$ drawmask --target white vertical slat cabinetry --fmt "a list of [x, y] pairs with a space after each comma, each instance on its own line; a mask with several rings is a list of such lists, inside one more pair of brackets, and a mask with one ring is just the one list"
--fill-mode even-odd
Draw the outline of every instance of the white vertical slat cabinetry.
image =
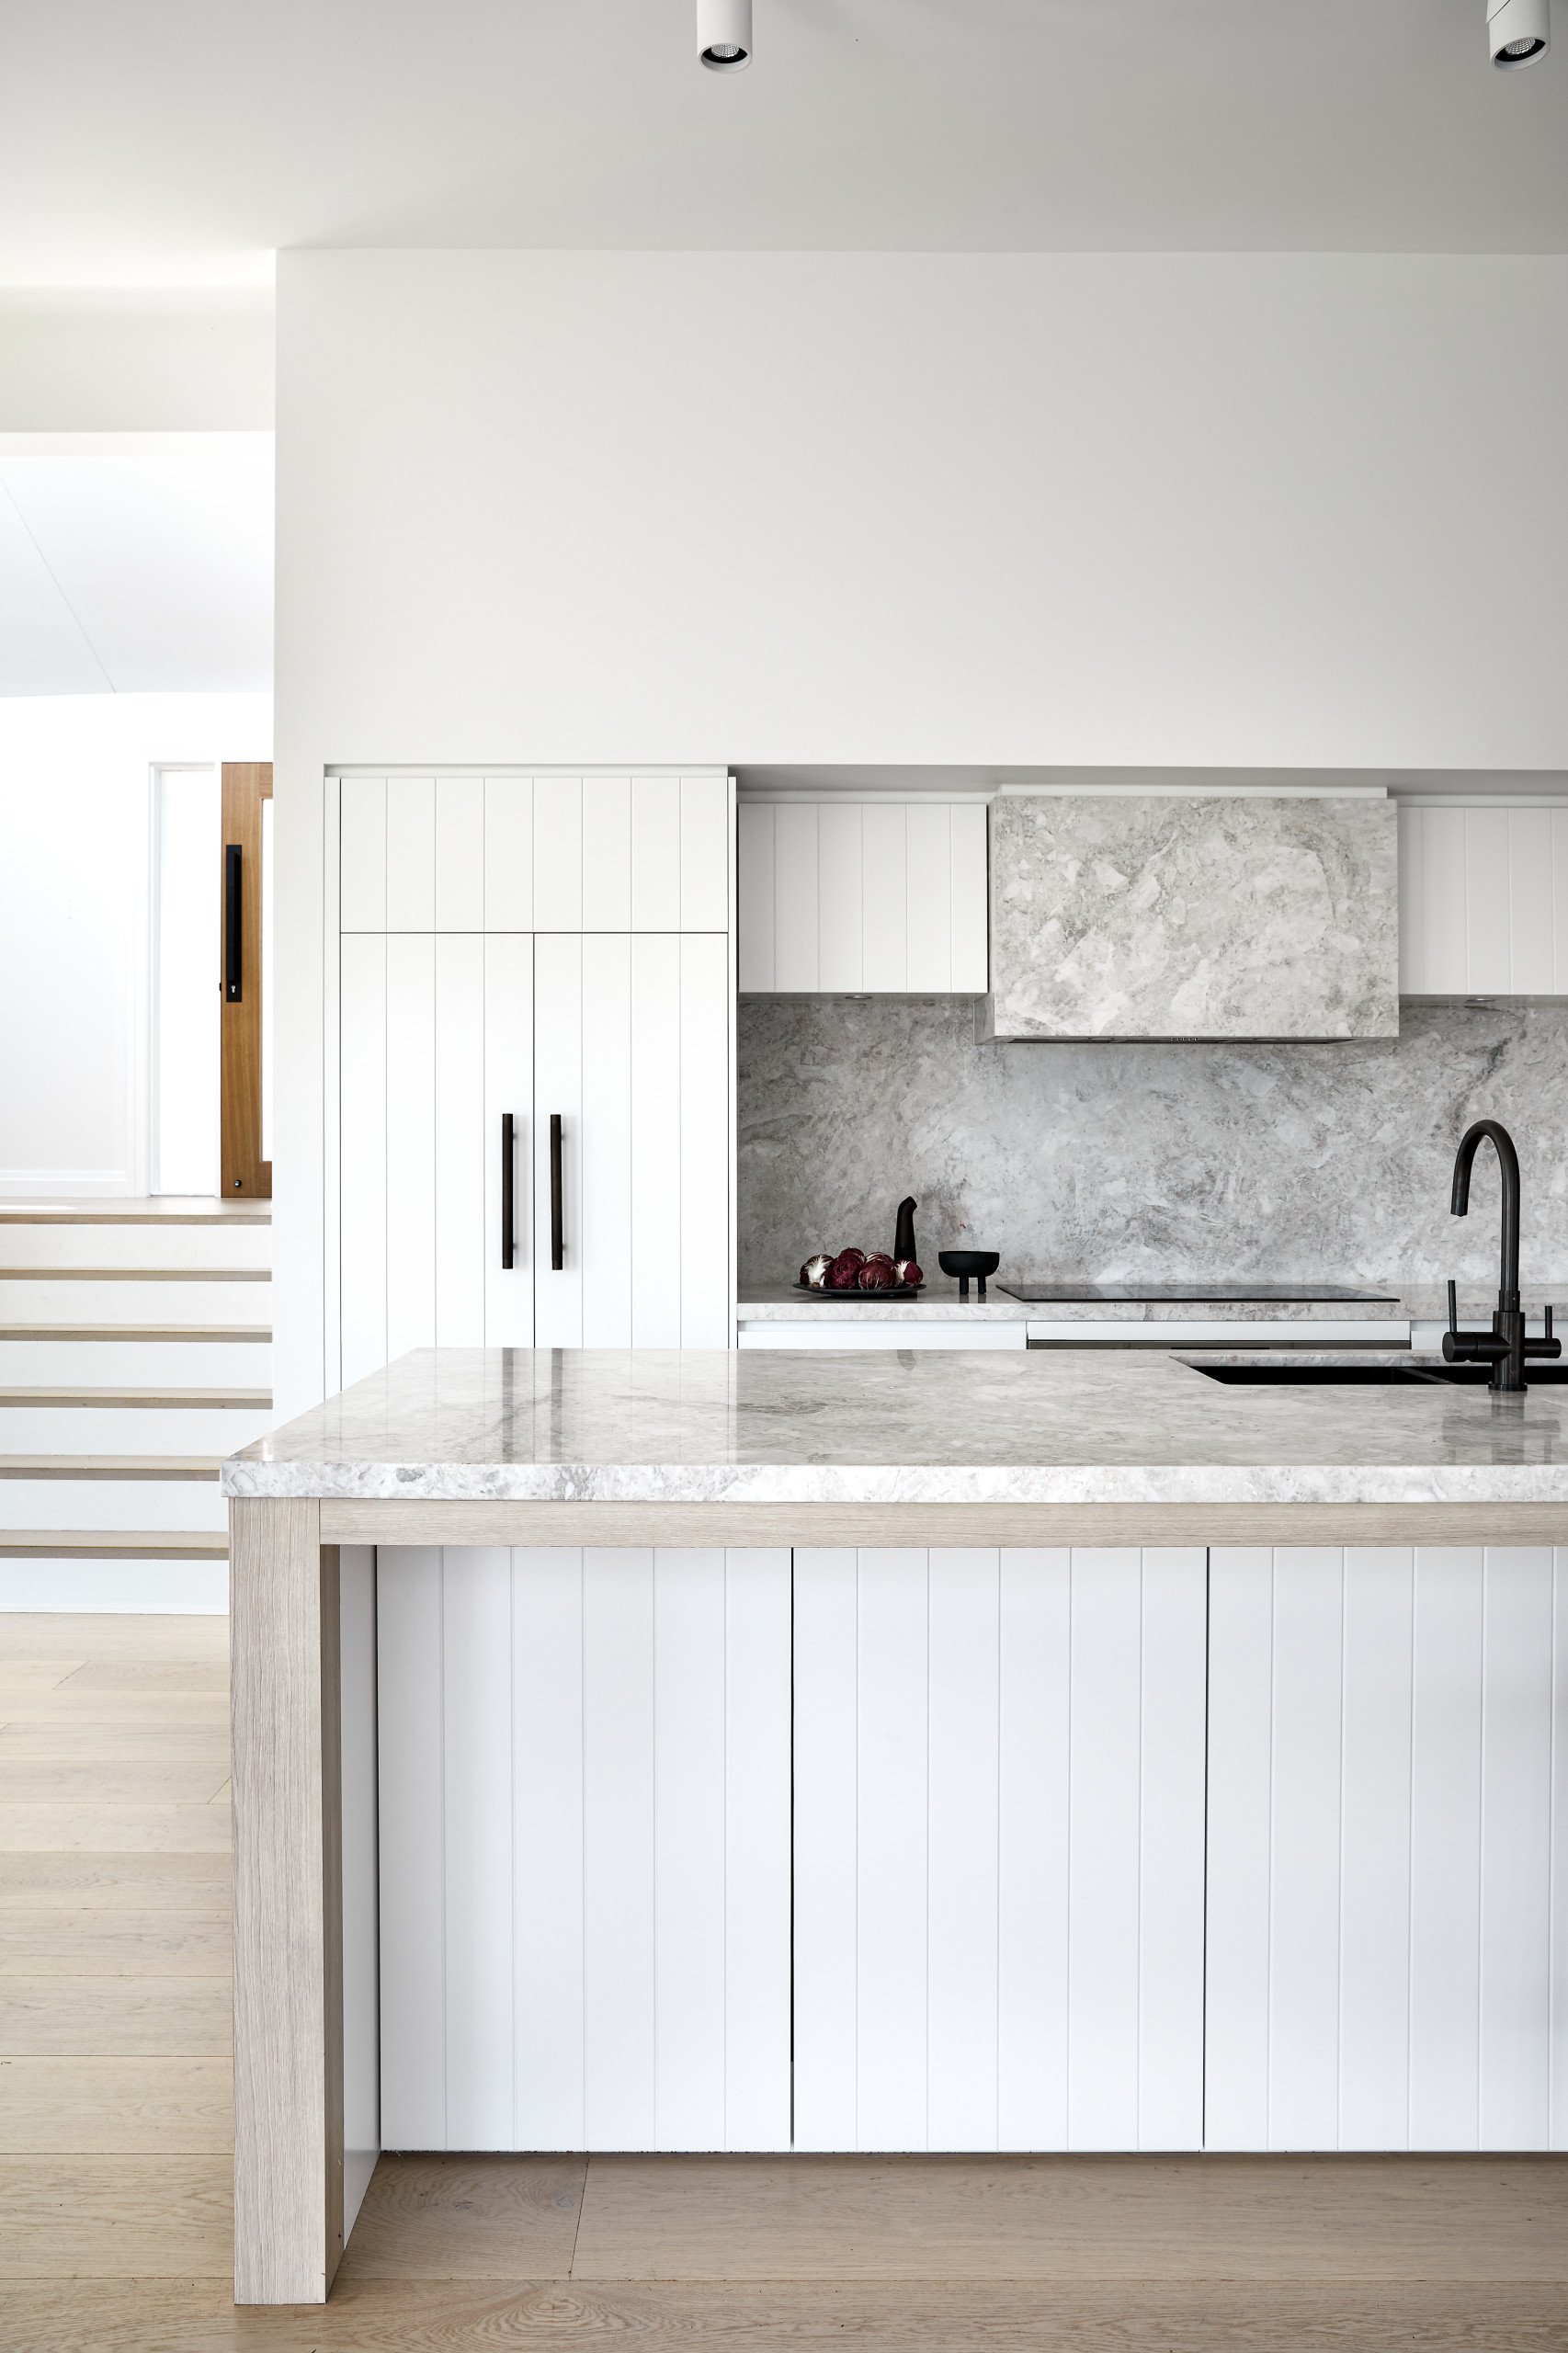
[[1206, 1557], [1202, 1552], [798, 1552], [795, 1556], [795, 2144], [803, 2149], [1190, 2148], [1201, 2146]]
[[738, 813], [737, 870], [739, 987], [752, 993], [983, 993], [988, 983], [986, 812], [983, 804], [824, 800], [819, 802], [742, 801]]
[[[339, 1114], [338, 1213], [327, 1224], [338, 1258], [339, 1329], [329, 1346], [349, 1382], [409, 1347], [431, 1345], [727, 1346], [731, 1340], [733, 1099], [731, 782], [723, 774], [346, 775], [335, 780], [340, 923], [335, 1071]], [[562, 1116], [565, 1265], [551, 1269], [549, 1114]], [[514, 1120], [514, 1267], [501, 1267], [501, 1120]]]
[[719, 772], [684, 776], [629, 773], [343, 776], [340, 790], [340, 928], [348, 931], [665, 931], [728, 933], [730, 927], [730, 779]]
[[1402, 801], [1399, 808], [1400, 913], [1400, 990], [1406, 995], [1481, 994], [1545, 995], [1568, 994], [1568, 806], [1455, 802]]
[[395, 2149], [782, 2149], [790, 2141], [790, 1553], [763, 1552], [382, 1552], [378, 1565], [381, 1724], [382, 2145]]
[[1208, 2143], [1226, 2149], [1541, 2149], [1568, 2145], [1561, 1985], [1567, 1950], [1560, 1905], [1566, 1823], [1553, 1807], [1554, 1717], [1564, 1702], [1562, 1627], [1568, 1600], [1568, 1552], [1384, 1550], [1215, 1552], [1211, 1554], [1208, 1918]]

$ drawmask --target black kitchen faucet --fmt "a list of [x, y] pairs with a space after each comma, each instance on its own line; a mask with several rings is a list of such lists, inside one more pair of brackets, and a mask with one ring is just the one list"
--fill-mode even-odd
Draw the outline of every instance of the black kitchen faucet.
[[1562, 1352], [1561, 1342], [1552, 1336], [1552, 1308], [1545, 1309], [1545, 1337], [1528, 1339], [1519, 1292], [1520, 1179], [1517, 1152], [1509, 1132], [1497, 1121], [1483, 1119], [1468, 1129], [1458, 1148], [1452, 1181], [1451, 1213], [1461, 1217], [1468, 1213], [1470, 1177], [1476, 1149], [1484, 1138], [1491, 1137], [1499, 1159], [1502, 1179], [1501, 1282], [1491, 1336], [1460, 1336], [1458, 1331], [1455, 1281], [1448, 1281], [1449, 1327], [1441, 1343], [1444, 1359], [1450, 1362], [1490, 1361], [1492, 1368], [1489, 1388], [1494, 1392], [1522, 1393], [1527, 1388], [1524, 1365], [1528, 1358], [1558, 1358]]

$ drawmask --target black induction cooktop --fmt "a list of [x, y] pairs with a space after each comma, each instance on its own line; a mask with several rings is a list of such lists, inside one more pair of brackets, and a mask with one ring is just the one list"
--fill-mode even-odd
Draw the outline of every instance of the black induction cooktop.
[[1254, 1282], [1162, 1285], [1073, 1283], [1032, 1286], [997, 1286], [1023, 1303], [1064, 1304], [1111, 1302], [1172, 1303], [1243, 1303], [1246, 1302], [1398, 1304], [1397, 1295], [1328, 1285]]

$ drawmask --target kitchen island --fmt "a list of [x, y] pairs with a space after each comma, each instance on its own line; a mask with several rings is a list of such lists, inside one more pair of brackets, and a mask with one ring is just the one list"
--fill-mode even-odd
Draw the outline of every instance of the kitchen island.
[[243, 2302], [321, 2301], [377, 2147], [1546, 2147], [1568, 2139], [1568, 2057], [1551, 1987], [1568, 1949], [1556, 1710], [1568, 1670], [1568, 1393], [1226, 1388], [1171, 1356], [1017, 1353], [426, 1352], [403, 1358], [227, 1462], [234, 1642], [236, 2297]]

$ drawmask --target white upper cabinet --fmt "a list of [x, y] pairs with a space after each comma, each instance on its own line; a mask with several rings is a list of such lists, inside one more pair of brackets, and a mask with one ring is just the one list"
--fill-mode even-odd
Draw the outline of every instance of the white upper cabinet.
[[1403, 995], [1568, 995], [1568, 806], [1404, 803], [1399, 809], [1400, 917], [1400, 988]]
[[344, 931], [726, 932], [730, 926], [730, 783], [722, 772], [674, 775], [624, 773], [345, 777], [342, 780], [341, 924]]
[[739, 989], [756, 993], [984, 993], [987, 985], [986, 812], [983, 803], [822, 801], [742, 803], [737, 834]]

